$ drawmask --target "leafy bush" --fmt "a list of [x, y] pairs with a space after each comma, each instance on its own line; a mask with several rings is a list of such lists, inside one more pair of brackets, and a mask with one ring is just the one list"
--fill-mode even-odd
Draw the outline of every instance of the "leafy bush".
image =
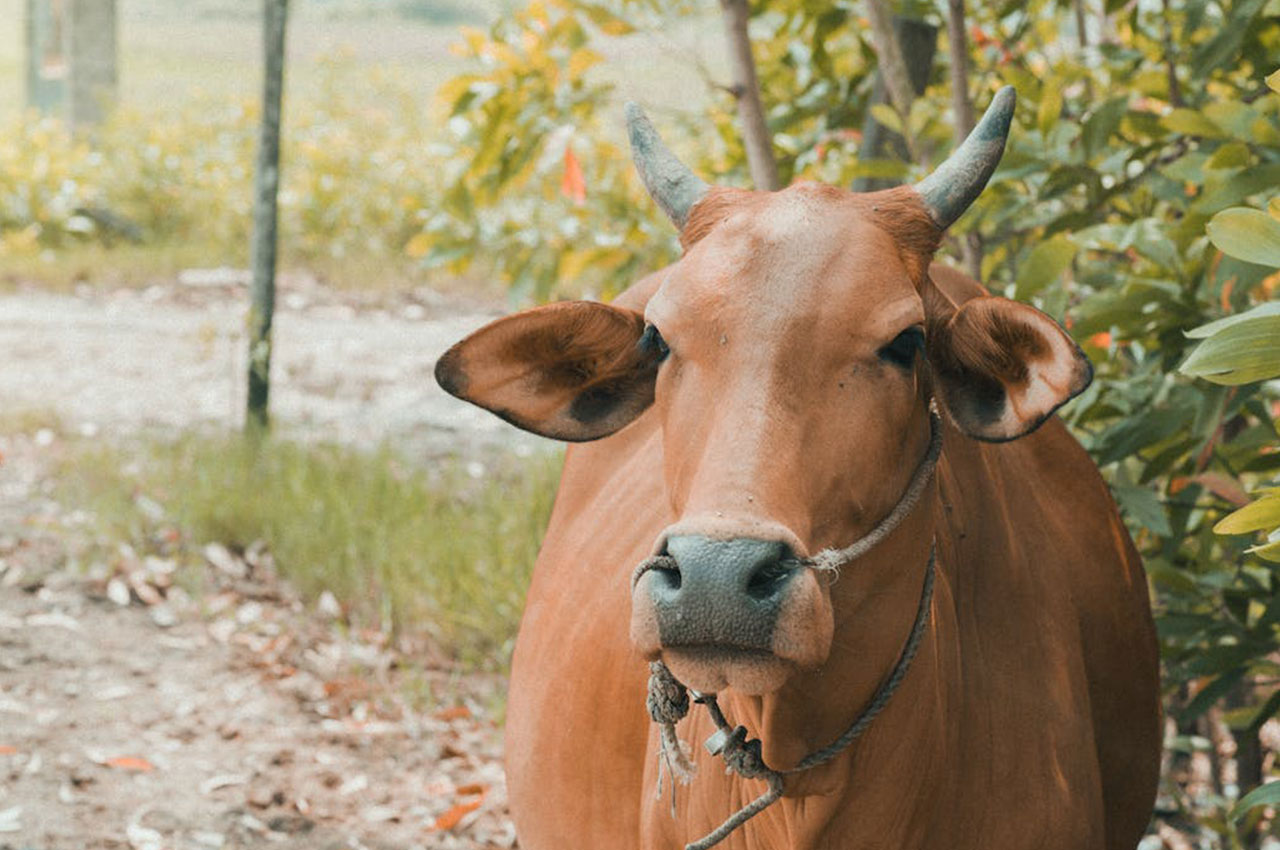
[[[1257, 731], [1280, 707], [1266, 685], [1280, 675], [1280, 585], [1275, 567], [1239, 539], [1214, 534], [1214, 525], [1248, 501], [1246, 489], [1280, 471], [1273, 388], [1255, 368], [1240, 386], [1217, 386], [1178, 372], [1199, 340], [1186, 331], [1263, 304], [1255, 318], [1223, 332], [1240, 335], [1265, 327], [1265, 352], [1256, 341], [1248, 351], [1253, 365], [1273, 352], [1275, 270], [1217, 251], [1204, 230], [1214, 216], [1241, 203], [1265, 204], [1280, 183], [1280, 99], [1261, 83], [1280, 51], [1280, 6], [1260, 0], [1172, 0], [1159, 4], [1108, 4], [1078, 21], [1069, 4], [1032, 0], [991, 5], [970, 4], [969, 59], [977, 107], [1002, 83], [1017, 87], [1020, 104], [1009, 148], [990, 186], [956, 229], [983, 238], [983, 280], [994, 291], [1034, 302], [1066, 324], [1097, 365], [1096, 382], [1063, 414], [1104, 472], [1148, 565], [1165, 668], [1169, 711], [1180, 730], [1174, 749], [1207, 748], [1207, 732], [1229, 726], [1244, 750], [1257, 751]], [[487, 74], [460, 82], [451, 99], [454, 118], [476, 140], [498, 140], [499, 152], [460, 146], [462, 187], [452, 208], [454, 220], [511, 219], [527, 203], [575, 224], [567, 231], [542, 222], [503, 235], [527, 261], [510, 271], [522, 290], [554, 294], [574, 287], [555, 259], [588, 251], [595, 228], [627, 225], [637, 237], [648, 234], [651, 208], [638, 194], [625, 161], [606, 150], [590, 154], [600, 173], [587, 183], [587, 204], [614, 205], [616, 217], [579, 221], [557, 191], [556, 159], [538, 159], [557, 125], [591, 133], [606, 92], [590, 80], [565, 88], [563, 71], [584, 28], [607, 25], [622, 33], [646, 15], [668, 21], [688, 11], [684, 2], [616, 0], [608, 6], [562, 0], [532, 4], [518, 29], [496, 27], [470, 49], [488, 58]], [[861, 126], [868, 114], [913, 136], [936, 163], [951, 147], [950, 90], [942, 51], [927, 88], [905, 118], [870, 103], [875, 63], [855, 4], [753, 3], [752, 31], [765, 106], [783, 176], [845, 183], [861, 173], [921, 177], [919, 164], [870, 162], [858, 156]], [[1254, 814], [1239, 833], [1224, 819], [1235, 797], [1262, 778], [1242, 762], [1241, 789], [1222, 779], [1193, 794], [1171, 785], [1165, 788], [1182, 815], [1201, 821], [1204, 846], [1227, 847], [1271, 829]], [[733, 126], [733, 101], [725, 93], [700, 117], [694, 168], [725, 183], [744, 182], [745, 160]], [[670, 236], [622, 242], [637, 268], [651, 268], [670, 253]], [[516, 170], [490, 167], [513, 152]], [[1278, 504], [1267, 494], [1255, 512]]]
[[[80, 242], [138, 239], [148, 243], [199, 242], [231, 259], [245, 259], [251, 221], [251, 191], [258, 117], [256, 103], [197, 100], [176, 111], [121, 110], [92, 136], [73, 136], [60, 122], [28, 112], [0, 131], [0, 256], [56, 249]], [[351, 58], [338, 53], [324, 61], [320, 96], [286, 106], [280, 209], [281, 242], [287, 258], [400, 257], [440, 194], [439, 167], [429, 143], [432, 134], [425, 99], [381, 68], [358, 70]]]

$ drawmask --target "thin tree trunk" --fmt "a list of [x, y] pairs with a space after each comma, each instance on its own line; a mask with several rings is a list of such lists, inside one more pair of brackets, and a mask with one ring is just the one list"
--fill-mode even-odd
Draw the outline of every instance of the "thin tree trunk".
[[269, 423], [268, 408], [272, 324], [275, 298], [275, 277], [277, 261], [277, 201], [279, 181], [280, 128], [285, 52], [285, 35], [288, 0], [264, 0], [264, 47], [265, 67], [263, 105], [255, 180], [251, 258], [253, 274], [249, 322], [248, 393], [246, 429], [252, 432], [265, 431]]
[[733, 79], [732, 91], [737, 101], [741, 130], [753, 183], [757, 189], [771, 191], [779, 187], [777, 164], [773, 152], [772, 139], [764, 114], [757, 75], [748, 32], [749, 11], [748, 0], [721, 0]]
[[907, 129], [908, 119], [914, 95], [909, 74], [898, 41], [895, 36], [891, 16], [883, 0], [867, 0], [866, 7], [871, 24], [873, 42], [879, 61], [879, 67], [891, 104], [899, 115], [904, 129], [903, 137], [913, 160], [923, 165], [928, 165], [916, 141]]
[[[968, 49], [965, 31], [965, 19], [964, 0], [948, 0], [948, 20], [947, 24], [950, 73], [954, 117], [953, 136], [957, 147], [965, 140], [975, 124], [973, 108], [968, 95]], [[973, 278], [980, 280], [983, 251], [981, 236], [975, 230], [960, 236], [963, 264]]]
[[[892, 21], [894, 36], [904, 61], [914, 96], [920, 97], [927, 86], [932, 69], [937, 46], [937, 27], [918, 19], [895, 15]], [[874, 159], [889, 156], [908, 161], [913, 159], [904, 139], [901, 135], [881, 124], [868, 109], [864, 117], [862, 128], [863, 137], [859, 147], [859, 158]], [[851, 187], [854, 192], [869, 192], [900, 185], [900, 181], [862, 176], [854, 180]], [[876, 71], [870, 104], [888, 103], [884, 73]]]
[[[1088, 46], [1087, 23], [1084, 5], [1084, 0], [1073, 0], [1073, 7], [1076, 23], [1078, 43], [1081, 53], [1081, 62], [1084, 63], [1088, 61], [1084, 54]], [[1093, 97], [1092, 83], [1090, 77], [1085, 77], [1085, 97], [1086, 103], [1092, 103]]]
[[1162, 39], [1165, 61], [1170, 104], [1178, 109], [1185, 105], [1181, 92], [1176, 70], [1176, 63], [1177, 55], [1173, 39], [1171, 14], [1169, 0], [1163, 0], [1163, 26]]

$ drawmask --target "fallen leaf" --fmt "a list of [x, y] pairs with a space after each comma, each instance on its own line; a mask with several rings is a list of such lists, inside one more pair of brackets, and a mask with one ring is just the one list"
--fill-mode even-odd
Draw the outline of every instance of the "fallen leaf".
[[0, 745], [0, 755], [12, 755], [17, 753], [18, 749], [12, 746], [8, 745]]
[[220, 789], [236, 785], [244, 784], [248, 781], [248, 777], [244, 775], [228, 774], [222, 774], [211, 777], [203, 782], [200, 787], [201, 792], [206, 795]]
[[487, 786], [479, 783], [472, 783], [457, 787], [455, 791], [458, 795], [463, 796], [483, 795], [487, 791]]
[[140, 757], [130, 756], [122, 756], [108, 759], [103, 763], [109, 767], [128, 771], [141, 772], [149, 772], [155, 769], [154, 765], [145, 759]]
[[471, 711], [465, 706], [454, 706], [439, 711], [434, 714], [435, 719], [447, 721], [471, 718]]
[[435, 830], [448, 830], [454, 828], [467, 814], [478, 809], [483, 802], [483, 795], [474, 800], [457, 804], [441, 815], [436, 819], [433, 826]]
[[224, 573], [235, 578], [245, 578], [249, 572], [247, 564], [231, 553], [226, 547], [219, 543], [209, 543], [203, 549], [203, 555], [210, 564]]

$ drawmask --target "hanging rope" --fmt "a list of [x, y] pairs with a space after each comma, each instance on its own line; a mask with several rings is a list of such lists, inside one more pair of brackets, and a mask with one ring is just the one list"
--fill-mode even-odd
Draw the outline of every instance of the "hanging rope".
[[[703, 838], [686, 846], [685, 850], [707, 850], [725, 839], [728, 835], [782, 797], [785, 777], [828, 763], [850, 746], [883, 710], [907, 674], [928, 625], [936, 570], [936, 540], [931, 546], [913, 626], [893, 668], [849, 727], [829, 745], [809, 754], [789, 770], [774, 770], [763, 761], [761, 740], [748, 738], [745, 726], [732, 727], [719, 707], [715, 694], [694, 693], [694, 701], [703, 705], [717, 730], [705, 743], [709, 752], [724, 759], [727, 770], [747, 779], [764, 778], [768, 784], [766, 792], [730, 816], [722, 825]], [[833, 571], [868, 551], [890, 534], [918, 503], [934, 471], [941, 449], [941, 427], [936, 405], [930, 404], [931, 435], [928, 450], [895, 508], [865, 536], [842, 550], [825, 550], [802, 563], [819, 571]], [[651, 662], [647, 706], [652, 719], [661, 726], [661, 757], [674, 778], [687, 782], [694, 769], [676, 734], [675, 724], [687, 714], [690, 706], [689, 691], [660, 660]], [[647, 569], [676, 569], [675, 560], [662, 554], [643, 561], [632, 574], [632, 588]], [[662, 776], [660, 767], [658, 791], [661, 795]], [[672, 802], [674, 816], [674, 782]]]

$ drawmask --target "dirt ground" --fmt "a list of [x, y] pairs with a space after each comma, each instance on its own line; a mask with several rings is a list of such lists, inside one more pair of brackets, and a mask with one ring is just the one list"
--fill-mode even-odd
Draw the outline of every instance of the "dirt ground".
[[3, 437], [0, 470], [0, 848], [7, 850], [207, 850], [269, 847], [326, 850], [513, 847], [515, 834], [506, 816], [499, 725], [486, 712], [502, 682], [490, 677], [415, 671], [414, 694], [431, 693], [427, 708], [410, 704], [399, 658], [380, 634], [348, 634], [304, 608], [264, 563], [211, 551], [211, 585], [191, 593], [167, 584], [162, 558], [139, 563], [128, 553], [86, 564], [84, 519], [48, 500], [39, 447], [29, 438]]
[[[247, 350], [244, 288], [230, 269], [184, 272], [183, 282], [143, 289], [101, 290], [85, 286], [72, 295], [28, 290], [0, 296], [0, 350], [6, 353], [0, 374], [0, 397], [5, 413], [28, 410], [56, 415], [65, 428], [87, 435], [113, 437], [150, 429], [165, 432], [200, 425], [238, 427], [243, 417]], [[543, 442], [443, 393], [431, 376], [435, 361], [449, 345], [502, 312], [501, 306], [446, 298], [426, 289], [372, 303], [327, 291], [311, 278], [292, 274], [281, 281], [274, 333], [271, 411], [277, 425], [287, 434], [356, 445], [389, 440], [404, 448], [428, 453], [481, 451], [501, 444], [529, 450]]]
[[[351, 633], [302, 604], [273, 571], [269, 556], [210, 550], [208, 576], [197, 588], [182, 585], [171, 562], [122, 549], [104, 555], [90, 538], [88, 518], [53, 501], [49, 473], [58, 447], [28, 428], [0, 433], [0, 850], [208, 850], [269, 847], [326, 850], [513, 847], [516, 836], [506, 814], [497, 679], [408, 664], [380, 633]], [[0, 397], [5, 417], [51, 419], [80, 436], [110, 438], [199, 427], [238, 426], [243, 396], [243, 292], [212, 273], [203, 281], [149, 289], [53, 295], [32, 291], [0, 296]], [[446, 346], [497, 313], [436, 302], [430, 293], [372, 306], [321, 294], [319, 287], [295, 279], [284, 283], [278, 313], [273, 413], [279, 429], [296, 436], [361, 444], [385, 440], [424, 454], [483, 452], [501, 444], [535, 451], [538, 442], [443, 395], [430, 375], [433, 363]]]

